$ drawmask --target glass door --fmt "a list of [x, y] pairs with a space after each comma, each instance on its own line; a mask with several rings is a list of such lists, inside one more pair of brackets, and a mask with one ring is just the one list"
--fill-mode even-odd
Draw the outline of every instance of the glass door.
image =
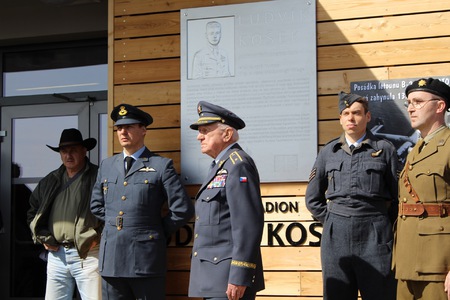
[[96, 147], [88, 153], [91, 161], [96, 164], [107, 155], [107, 117], [106, 113], [107, 101], [92, 101], [87, 102], [13, 106], [3, 107], [1, 114], [1, 137], [0, 206], [5, 230], [0, 235], [0, 293], [1, 299], [40, 299], [44, 297], [46, 276], [46, 254], [42, 246], [33, 244], [30, 231], [26, 221], [26, 213], [29, 207], [28, 200], [30, 195], [40, 180], [51, 171], [58, 168], [61, 164], [60, 156], [45, 145], [58, 146], [61, 133], [65, 128], [78, 128], [82, 133], [83, 139], [90, 137], [96, 138], [98, 143]]

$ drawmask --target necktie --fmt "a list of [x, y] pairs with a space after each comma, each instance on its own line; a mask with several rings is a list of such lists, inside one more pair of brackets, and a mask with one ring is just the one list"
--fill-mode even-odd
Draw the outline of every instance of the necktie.
[[128, 155], [125, 159], [126, 163], [126, 167], [125, 174], [127, 174], [131, 167], [134, 161], [133, 157], [129, 156]]
[[425, 145], [424, 139], [420, 139], [417, 143], [417, 147], [418, 153], [420, 153], [424, 147]]
[[349, 146], [351, 152], [352, 151], [353, 151], [355, 147], [353, 144]]
[[213, 160], [209, 168], [208, 173], [208, 178], [213, 175], [212, 173], [216, 164], [215, 160]]
[[209, 171], [210, 170], [211, 171], [215, 166], [216, 165], [216, 161], [214, 159], [211, 163]]

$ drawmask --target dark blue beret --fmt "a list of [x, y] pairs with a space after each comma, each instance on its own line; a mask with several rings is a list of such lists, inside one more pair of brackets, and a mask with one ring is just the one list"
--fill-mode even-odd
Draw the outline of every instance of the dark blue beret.
[[140, 123], [146, 126], [150, 125], [153, 121], [153, 119], [150, 114], [149, 114], [134, 106], [124, 103], [117, 106], [112, 110], [111, 115], [111, 119], [115, 122], [115, 126], [121, 125], [125, 125], [134, 124]]
[[217, 122], [220, 122], [228, 125], [238, 130], [245, 127], [245, 122], [240, 118], [232, 112], [220, 106], [204, 101], [200, 101], [197, 106], [197, 110], [199, 115], [199, 118], [196, 123], [191, 124], [190, 127], [192, 129], [197, 130], [200, 125], [205, 125]]
[[447, 104], [447, 109], [450, 108], [450, 87], [446, 84], [438, 79], [428, 78], [429, 79], [422, 78], [414, 82], [406, 88], [405, 92], [407, 97], [412, 91], [423, 91], [428, 92], [444, 99]]
[[355, 102], [358, 100], [361, 100], [365, 102], [368, 102], [368, 100], [364, 97], [360, 95], [354, 94], [349, 94], [342, 91], [339, 94], [339, 104], [338, 102], [339, 110], [339, 114], [341, 114], [343, 110], [349, 107]]

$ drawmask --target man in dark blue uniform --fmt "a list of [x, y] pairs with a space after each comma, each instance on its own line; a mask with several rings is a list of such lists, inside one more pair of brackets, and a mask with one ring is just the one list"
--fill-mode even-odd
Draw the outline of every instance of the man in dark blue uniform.
[[197, 138], [201, 145], [201, 151], [214, 159], [213, 165], [208, 174], [196, 197], [196, 210], [195, 237], [192, 253], [189, 296], [194, 297], [202, 297], [206, 299], [227, 299], [231, 300], [246, 299], [254, 299], [257, 291], [264, 289], [263, 269], [260, 248], [264, 222], [264, 214], [260, 191], [260, 184], [258, 171], [251, 157], [241, 149], [237, 142], [239, 138], [238, 130], [245, 127], [244, 121], [227, 109], [201, 100], [198, 105], [199, 120], [191, 125], [191, 129], [199, 131]]
[[[152, 123], [152, 117], [147, 113], [131, 105], [121, 104], [113, 109], [111, 116], [117, 129], [117, 136], [124, 152], [102, 161], [92, 195], [91, 208], [94, 215], [106, 223], [100, 243], [99, 270], [102, 277], [102, 300], [115, 299], [165, 300], [166, 250], [166, 238], [184, 224], [193, 216], [194, 210], [190, 199], [184, 189], [174, 168], [171, 160], [152, 153], [143, 143], [147, 131], [145, 127]], [[168, 213], [162, 216], [162, 207], [167, 202]]]
[[367, 99], [358, 95], [340, 92], [339, 99], [340, 123], [344, 131], [341, 137], [330, 141], [320, 152], [312, 169], [305, 199], [307, 207], [315, 217], [324, 225], [321, 243], [321, 255], [323, 276], [324, 300], [357, 300], [359, 290], [363, 299], [384, 300], [395, 299], [395, 281], [390, 267], [393, 241], [392, 222], [396, 218], [398, 161], [395, 148], [390, 142], [376, 138], [367, 129], [367, 125], [371, 118]]

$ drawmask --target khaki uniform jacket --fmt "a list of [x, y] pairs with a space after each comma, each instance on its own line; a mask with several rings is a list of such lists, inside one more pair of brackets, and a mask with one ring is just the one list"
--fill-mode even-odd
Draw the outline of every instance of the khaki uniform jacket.
[[[421, 281], [444, 281], [446, 275], [450, 269], [450, 216], [442, 217], [427, 217], [423, 218], [410, 216], [404, 218], [400, 216], [397, 221], [393, 263], [397, 279]], [[422, 203], [436, 203], [445, 202], [450, 203], [450, 129], [445, 128], [429, 141], [419, 154], [417, 144], [408, 156], [406, 166], [400, 174], [399, 185], [399, 203], [415, 203], [404, 184], [404, 178], [408, 176], [410, 182]]]

